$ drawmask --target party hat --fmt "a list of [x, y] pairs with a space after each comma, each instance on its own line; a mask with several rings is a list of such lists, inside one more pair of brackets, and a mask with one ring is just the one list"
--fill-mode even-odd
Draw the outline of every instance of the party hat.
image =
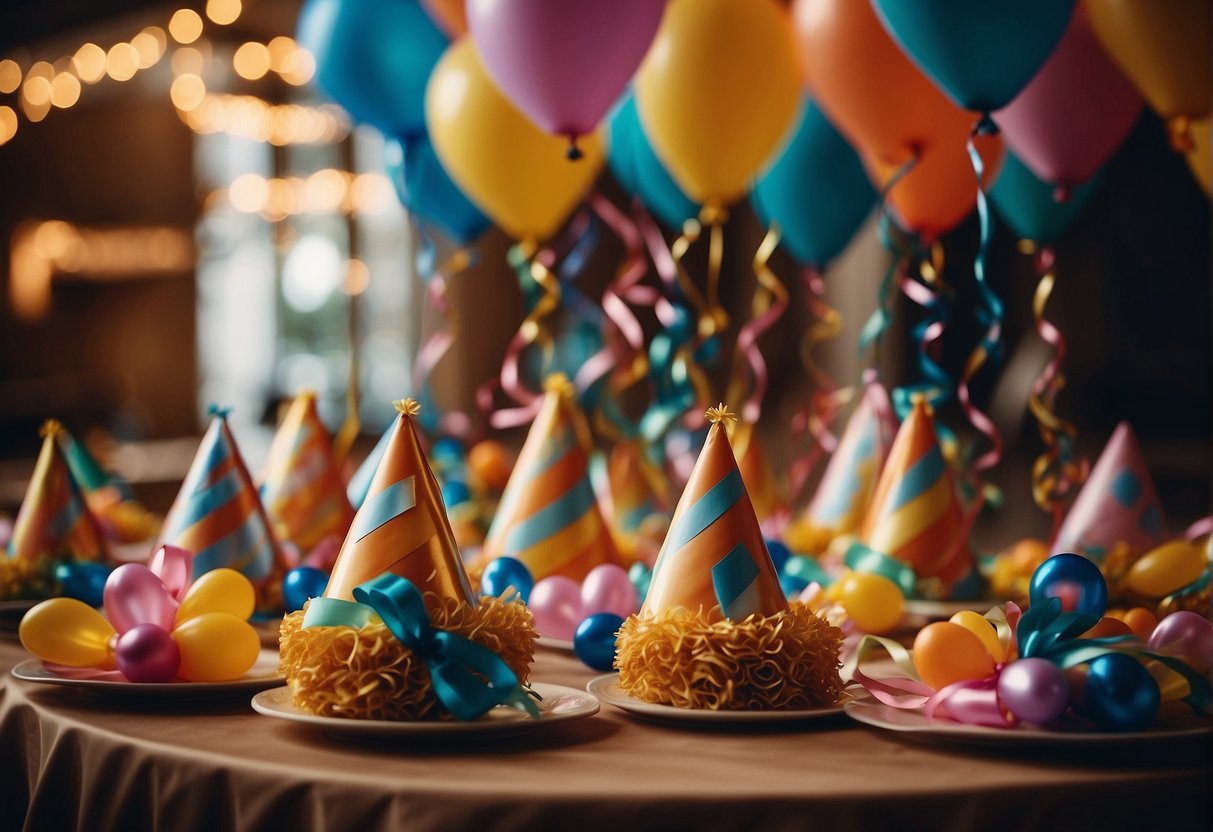
[[615, 445], [606, 457], [600, 493], [607, 495], [603, 502], [604, 513], [615, 536], [617, 548], [622, 559], [627, 565], [640, 559], [649, 562], [655, 555], [668, 528], [669, 514], [669, 483], [661, 466], [646, 455], [643, 444], [638, 440], [626, 440]]
[[819, 553], [837, 536], [854, 533], [862, 523], [898, 428], [897, 419], [884, 386], [872, 378], [865, 386], [857, 406], [848, 421], [838, 445], [827, 464], [813, 498], [801, 517], [788, 530], [788, 543], [800, 551]]
[[421, 448], [414, 420], [421, 407], [411, 398], [396, 403], [397, 417], [384, 453], [369, 486], [367, 497], [358, 511], [336, 561], [325, 593], [326, 597], [352, 601], [354, 588], [388, 571], [407, 579], [423, 592], [472, 604], [476, 601], [444, 507], [438, 482]]
[[227, 423], [228, 410], [212, 406], [210, 411], [213, 417], [180, 490], [166, 517], [159, 544], [170, 544], [194, 552], [194, 574], [198, 575], [222, 567], [234, 568], [259, 585], [279, 576], [285, 571], [285, 564], [257, 491]]
[[347, 499], [351, 506], [356, 510], [361, 507], [367, 496], [371, 482], [394, 432], [395, 426], [394, 421], [385, 430], [370, 453], [359, 466], [351, 477], [346, 490]]
[[1081, 552], [1097, 556], [1107, 554], [1116, 543], [1128, 546], [1132, 558], [1158, 546], [1168, 535], [1160, 503], [1133, 431], [1127, 422], [1121, 422], [1114, 431], [1062, 524], [1050, 549], [1054, 552]]
[[762, 523], [784, 511], [787, 504], [781, 493], [766, 452], [756, 434], [752, 423], [734, 422], [729, 427], [729, 438], [742, 478], [758, 519]]
[[560, 373], [548, 378], [545, 398], [528, 434], [517, 463], [504, 492], [483, 549], [485, 559], [507, 556], [523, 561], [536, 580], [558, 574], [580, 582], [593, 567], [619, 561], [614, 543], [596, 500], [589, 474], [590, 434], [583, 414], [574, 401], [572, 384]]
[[931, 408], [922, 396], [917, 396], [910, 412], [898, 431], [875, 489], [869, 509], [859, 530], [859, 538], [868, 548], [909, 565], [919, 579], [938, 579], [944, 592], [972, 570], [973, 559], [965, 538], [965, 518], [952, 474], [945, 460], [937, 437]]
[[107, 550], [95, 520], [86, 506], [80, 489], [72, 475], [57, 440], [63, 426], [51, 418], [41, 428], [43, 442], [33, 475], [29, 483], [7, 546], [9, 557], [32, 562], [44, 557], [54, 558], [66, 556], [79, 560], [103, 561], [107, 559]]
[[122, 543], [133, 543], [149, 539], [155, 534], [160, 522], [143, 504], [135, 500], [130, 486], [119, 476], [103, 467], [89, 451], [84, 443], [77, 441], [67, 429], [60, 429], [55, 438], [74, 480], [79, 486], [88, 507], [104, 537], [109, 540]]
[[315, 395], [312, 391], [303, 391], [293, 401], [271, 444], [260, 492], [264, 506], [279, 539], [291, 542], [306, 553], [327, 537], [344, 538], [354, 515], [345, 493], [345, 486], [332, 450], [332, 440], [318, 414]]
[[675, 512], [667, 536], [656, 563], [640, 617], [656, 616], [678, 607], [711, 611], [717, 607], [725, 617], [738, 622], [753, 614], [769, 615], [788, 608], [729, 440], [725, 423], [738, 418], [722, 404], [706, 412], [712, 426]]

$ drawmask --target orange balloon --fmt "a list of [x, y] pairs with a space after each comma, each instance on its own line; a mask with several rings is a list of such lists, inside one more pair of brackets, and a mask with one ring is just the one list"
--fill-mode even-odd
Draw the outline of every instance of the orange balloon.
[[464, 0], [421, 0], [421, 4], [427, 13], [434, 21], [450, 38], [454, 39], [467, 33], [468, 27]]
[[497, 491], [504, 490], [515, 465], [515, 457], [506, 446], [496, 440], [484, 440], [472, 446], [468, 453], [467, 464], [471, 473], [478, 478], [487, 488]]
[[1139, 640], [1147, 643], [1158, 623], [1158, 618], [1152, 611], [1144, 607], [1135, 607], [1128, 610], [1118, 617], [1125, 623]]
[[1083, 638], [1100, 638], [1118, 636], [1133, 635], [1133, 632], [1125, 622], [1113, 617], [1105, 617], [1100, 619], [1097, 624], [1083, 634]]
[[936, 690], [959, 681], [982, 679], [994, 672], [994, 660], [978, 636], [964, 627], [950, 622], [937, 622], [928, 625], [919, 631], [914, 641], [912, 655], [915, 668], [924, 683]]

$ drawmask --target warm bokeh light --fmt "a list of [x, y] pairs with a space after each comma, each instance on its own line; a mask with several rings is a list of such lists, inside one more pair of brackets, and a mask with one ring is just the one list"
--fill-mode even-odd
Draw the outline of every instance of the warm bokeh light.
[[114, 45], [107, 53], [106, 72], [113, 79], [119, 81], [129, 80], [136, 74], [139, 68], [139, 55], [136, 49], [129, 43], [123, 42]]
[[288, 83], [299, 87], [309, 82], [315, 74], [315, 61], [310, 51], [300, 48], [295, 50], [280, 73], [281, 77]]
[[79, 80], [87, 84], [96, 83], [104, 77], [106, 69], [106, 52], [99, 45], [92, 43], [84, 43], [75, 53], [72, 58], [72, 63]]
[[51, 81], [47, 78], [42, 76], [28, 77], [22, 88], [22, 99], [31, 106], [38, 107], [49, 104], [52, 96], [52, 88]]
[[369, 285], [370, 277], [369, 269], [364, 262], [356, 258], [349, 259], [342, 290], [346, 295], [355, 296], [362, 294]]
[[0, 146], [11, 140], [16, 134], [18, 127], [18, 119], [15, 111], [10, 106], [0, 106]]
[[266, 45], [256, 42], [247, 42], [240, 46], [236, 51], [233, 57], [233, 67], [238, 75], [247, 80], [257, 80], [265, 76], [270, 68], [270, 53]]
[[203, 21], [199, 14], [191, 9], [180, 9], [173, 14], [168, 26], [170, 35], [179, 43], [184, 44], [192, 43], [201, 36], [203, 29]]
[[381, 213], [389, 209], [396, 201], [395, 191], [389, 179], [381, 174], [373, 173], [364, 173], [356, 176], [350, 186], [345, 210], [361, 213]]
[[33, 104], [23, 97], [21, 101], [21, 107], [22, 111], [30, 122], [37, 123], [44, 119], [51, 109], [50, 101], [40, 104]]
[[206, 7], [206, 15], [210, 20], [219, 25], [227, 25], [233, 23], [241, 15], [242, 7], [240, 0], [208, 0]]
[[244, 213], [255, 213], [261, 211], [266, 205], [269, 195], [269, 185], [263, 177], [252, 173], [239, 176], [231, 184], [228, 189], [228, 197], [233, 207]]
[[328, 213], [336, 211], [341, 205], [345, 197], [348, 185], [346, 174], [334, 169], [323, 169], [308, 176], [306, 191], [306, 210], [319, 213]]
[[205, 59], [200, 51], [192, 47], [182, 47], [175, 50], [171, 59], [171, 67], [174, 75], [191, 74], [201, 75], [205, 67]]
[[276, 72], [282, 72], [291, 55], [299, 48], [294, 40], [287, 36], [278, 36], [269, 41], [267, 46], [271, 64], [271, 69]]
[[10, 59], [4, 59], [0, 61], [0, 93], [8, 94], [17, 90], [21, 84], [22, 74], [20, 67], [16, 62]]
[[54, 67], [48, 61], [39, 61], [34, 63], [26, 74], [26, 79], [41, 77], [47, 79], [48, 81], [54, 77], [55, 73]]
[[149, 32], [145, 30], [132, 38], [131, 43], [138, 55], [138, 68], [143, 69], [149, 68], [159, 61], [162, 55], [162, 49], [158, 40]]
[[51, 84], [51, 103], [57, 108], [67, 108], [72, 106], [79, 100], [81, 93], [81, 86], [79, 80], [70, 73], [61, 73], [55, 77]]
[[208, 93], [198, 107], [190, 111], [181, 111], [180, 115], [189, 127], [200, 134], [221, 132], [259, 141], [267, 141], [277, 146], [296, 144], [331, 143], [343, 138], [349, 133], [349, 126], [341, 110], [333, 105], [310, 107], [294, 104], [273, 105], [255, 96], [240, 96]]
[[170, 89], [170, 97], [174, 106], [183, 111], [191, 111], [200, 106], [206, 95], [206, 88], [202, 78], [194, 74], [184, 74], [176, 78], [173, 82]]

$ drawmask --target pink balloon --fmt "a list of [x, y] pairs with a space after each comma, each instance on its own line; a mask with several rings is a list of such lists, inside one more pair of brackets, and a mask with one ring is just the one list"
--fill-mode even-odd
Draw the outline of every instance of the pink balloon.
[[656, 33], [664, 10], [665, 0], [468, 0], [466, 5], [470, 34], [476, 43], [488, 73], [511, 101], [543, 130], [556, 135], [574, 136], [593, 132], [624, 89], [644, 57]]
[[1213, 623], [1200, 614], [1189, 611], [1177, 611], [1165, 617], [1156, 627], [1148, 640], [1148, 648], [1152, 651], [1166, 655], [1182, 658], [1202, 672], [1208, 669], [1213, 663]]
[[192, 581], [192, 553], [182, 548], [166, 544], [160, 547], [153, 555], [148, 565], [151, 572], [159, 578], [175, 601], [181, 602]]
[[552, 638], [571, 641], [578, 626], [584, 618], [581, 597], [581, 589], [575, 581], [563, 576], [551, 576], [536, 583], [531, 592], [528, 603], [533, 616], [535, 627], [541, 635]]
[[604, 564], [594, 568], [588, 573], [581, 587], [581, 611], [587, 616], [602, 612], [610, 612], [624, 619], [637, 611], [639, 605], [637, 592], [626, 570], [614, 564]]
[[1013, 153], [1042, 180], [1067, 188], [1089, 180], [1111, 157], [1129, 134], [1142, 108], [1142, 98], [1101, 46], [1082, 10], [1077, 11], [1056, 50], [1033, 79], [1009, 105], [993, 115]]
[[154, 624], [168, 631], [172, 630], [177, 610], [179, 605], [159, 577], [144, 565], [129, 563], [118, 567], [109, 575], [104, 588], [104, 609], [109, 622], [120, 635], [142, 624]]

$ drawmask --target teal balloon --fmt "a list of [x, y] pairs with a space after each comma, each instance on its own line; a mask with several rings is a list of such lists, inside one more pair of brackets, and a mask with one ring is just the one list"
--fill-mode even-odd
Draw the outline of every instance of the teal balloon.
[[777, 224], [781, 233], [781, 242], [799, 263], [822, 266], [843, 251], [873, 207], [875, 194], [858, 155], [830, 123], [815, 104], [807, 102], [795, 132], [781, 154], [756, 185], [751, 195], [751, 203], [764, 225]]
[[987, 113], [1007, 106], [1032, 78], [1056, 48], [1073, 14], [1076, 0], [870, 0], [883, 25], [912, 61], [959, 105], [970, 110]]
[[416, 0], [308, 0], [300, 12], [295, 39], [313, 54], [317, 66], [313, 81], [323, 94], [343, 107], [355, 121], [372, 125], [388, 136], [412, 136], [425, 132], [424, 101], [427, 82], [433, 68], [447, 47], [448, 41]]
[[1001, 170], [989, 194], [998, 214], [1018, 237], [1044, 245], [1052, 244], [1062, 237], [1074, 220], [1084, 209], [1098, 188], [1102, 178], [1102, 172], [1080, 186], [1069, 190], [1064, 201], [1058, 201], [1055, 186], [1038, 179], [1030, 169], [1009, 152], [1005, 156]]
[[629, 94], [616, 108], [608, 119], [608, 164], [613, 175], [624, 189], [639, 199], [643, 205], [663, 223], [672, 228], [680, 228], [685, 221], [698, 216], [699, 206], [682, 191], [656, 155], [643, 131], [633, 94]]
[[422, 223], [438, 230], [452, 241], [462, 246], [472, 242], [489, 227], [490, 222], [452, 181], [438, 158], [428, 137], [424, 134], [411, 137], [388, 139], [384, 149], [387, 172], [404, 207]]

